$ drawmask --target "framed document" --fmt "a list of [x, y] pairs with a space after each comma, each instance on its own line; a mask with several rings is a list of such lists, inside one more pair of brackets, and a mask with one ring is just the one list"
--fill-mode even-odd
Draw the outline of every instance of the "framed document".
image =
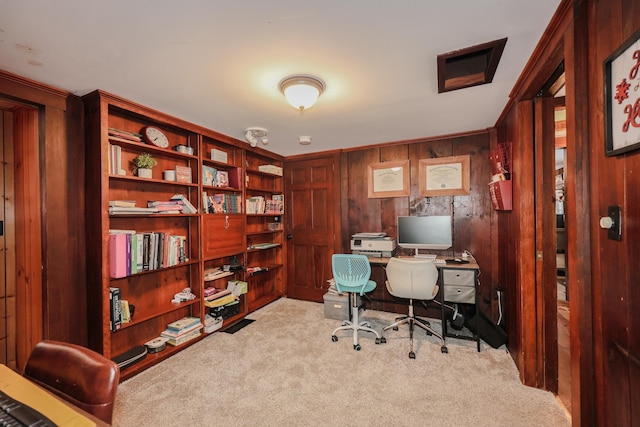
[[419, 162], [419, 184], [420, 196], [468, 195], [470, 192], [470, 155], [457, 156], [427, 159], [421, 159]]
[[409, 195], [409, 159], [400, 161], [393, 161], [368, 165], [368, 198], [401, 197]]
[[605, 156], [611, 156], [621, 154], [640, 148], [640, 31], [638, 31], [609, 56], [604, 62], [605, 144]]

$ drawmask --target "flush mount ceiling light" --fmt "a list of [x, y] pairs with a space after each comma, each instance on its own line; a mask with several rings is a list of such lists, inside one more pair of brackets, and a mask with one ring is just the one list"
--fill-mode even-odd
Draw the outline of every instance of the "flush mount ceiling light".
[[244, 130], [244, 134], [247, 141], [250, 143], [251, 147], [256, 147], [259, 141], [260, 142], [265, 145], [268, 144], [268, 131], [266, 128], [256, 127], [249, 127]]
[[280, 89], [289, 103], [295, 108], [300, 110], [301, 112], [313, 106], [316, 101], [325, 88], [324, 82], [316, 77], [308, 75], [293, 75], [282, 80], [279, 85]]

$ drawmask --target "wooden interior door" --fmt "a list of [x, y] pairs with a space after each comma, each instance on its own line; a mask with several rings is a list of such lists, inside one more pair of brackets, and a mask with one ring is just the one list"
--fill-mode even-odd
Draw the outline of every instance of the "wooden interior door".
[[331, 268], [331, 256], [335, 251], [336, 244], [339, 240], [339, 198], [337, 173], [338, 155], [326, 155], [323, 157], [286, 161], [284, 166], [286, 203], [285, 228], [287, 235], [287, 259], [286, 296], [293, 298], [321, 302], [328, 287], [327, 281], [332, 277]]

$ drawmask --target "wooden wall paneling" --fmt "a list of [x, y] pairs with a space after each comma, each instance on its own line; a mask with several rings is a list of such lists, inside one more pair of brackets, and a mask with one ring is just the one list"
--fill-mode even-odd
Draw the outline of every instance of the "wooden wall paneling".
[[42, 238], [40, 202], [39, 142], [38, 110], [31, 108], [21, 108], [14, 111], [15, 183], [15, 209], [16, 215], [15, 228], [16, 242], [30, 242], [26, 244], [17, 244], [16, 249], [16, 317], [17, 333], [22, 339], [17, 339], [17, 366], [21, 370], [30, 351], [43, 336], [43, 323], [42, 254]]
[[537, 346], [544, 356], [537, 358], [537, 372], [539, 386], [556, 393], [558, 389], [558, 354], [557, 301], [556, 240], [555, 155], [555, 138], [554, 99], [550, 97], [539, 97], [534, 100], [535, 122], [535, 190], [536, 254], [541, 254], [541, 257], [536, 256], [536, 284], [537, 316], [539, 325], [538, 342]]
[[536, 298], [535, 291], [535, 277], [531, 275], [535, 268], [535, 225], [534, 214], [535, 210], [534, 199], [534, 166], [532, 161], [534, 157], [533, 146], [533, 106], [531, 101], [521, 101], [516, 106], [516, 137], [513, 144], [513, 200], [513, 213], [517, 217], [516, 270], [516, 293], [520, 311], [518, 322], [522, 347], [519, 356], [520, 378], [525, 385], [537, 386], [536, 369], [536, 360], [538, 356], [537, 340]]
[[[600, 231], [593, 220], [590, 229], [593, 236], [593, 254], [605, 254], [606, 263], [594, 260], [593, 267], [594, 322], [595, 329], [594, 340], [597, 400], [601, 405], [598, 417], [602, 425], [612, 422], [617, 425], [631, 425], [628, 416], [630, 411], [628, 394], [620, 391], [628, 388], [627, 365], [618, 358], [619, 363], [607, 363], [608, 344], [617, 341], [626, 347], [625, 318], [622, 313], [625, 309], [624, 287], [618, 272], [624, 272], [623, 243], [608, 240], [605, 231]], [[589, 73], [592, 77], [589, 89], [598, 102], [591, 103], [589, 114], [593, 148], [592, 176], [597, 177], [591, 181], [592, 206], [591, 211], [594, 218], [606, 215], [607, 206], [622, 204], [624, 171], [624, 156], [606, 158], [602, 155], [604, 142], [603, 111], [604, 106], [602, 61], [623, 42], [620, 24], [612, 27], [611, 22], [621, 23], [621, 4], [619, 0], [608, 2], [608, 7], [601, 4], [595, 6], [589, 24], [590, 44], [589, 49], [593, 53], [589, 66]], [[608, 399], [609, 395], [617, 395], [618, 399]], [[600, 29], [597, 34], [592, 32], [595, 27]]]
[[345, 153], [347, 160], [347, 173], [348, 179], [347, 188], [342, 187], [342, 191], [346, 191], [348, 212], [347, 217], [342, 219], [347, 222], [343, 224], [343, 246], [344, 250], [348, 250], [350, 236], [355, 233], [360, 232], [376, 231], [380, 226], [380, 199], [369, 199], [368, 196], [367, 184], [369, 179], [367, 166], [372, 163], [380, 163], [380, 152], [379, 148], [370, 148], [357, 151], [352, 151]]
[[[442, 138], [440, 139], [432, 140], [411, 144], [409, 148], [409, 157], [412, 161], [411, 184], [411, 192], [408, 215], [447, 215], [451, 214], [452, 204], [452, 196], [425, 197], [419, 197], [419, 174], [418, 163], [420, 159], [427, 159], [453, 156], [452, 138]], [[446, 253], [452, 253], [451, 249]]]
[[[590, 10], [589, 29], [592, 56], [589, 65], [590, 84], [589, 91], [594, 95], [590, 102], [590, 133], [593, 146], [592, 151], [596, 153], [592, 166], [592, 175], [598, 178], [592, 181], [592, 232], [594, 237], [593, 256], [595, 344], [595, 360], [597, 401], [602, 402], [598, 416], [599, 422], [614, 425], [633, 425], [640, 422], [640, 414], [633, 415], [637, 408], [632, 406], [630, 372], [636, 368], [630, 368], [629, 363], [620, 353], [610, 353], [616, 342], [627, 350], [630, 345], [630, 337], [638, 326], [631, 323], [630, 310], [636, 308], [630, 306], [630, 287], [637, 273], [630, 271], [631, 265], [636, 262], [630, 255], [640, 236], [631, 234], [628, 225], [638, 219], [638, 212], [630, 211], [629, 195], [638, 193], [629, 186], [630, 171], [638, 160], [638, 152], [632, 152], [621, 156], [607, 157], [602, 156], [604, 143], [603, 116], [603, 73], [602, 64], [605, 58], [633, 33], [624, 31], [634, 27], [638, 29], [640, 16], [636, 7], [636, 16], [631, 15], [631, 3], [623, 0], [616, 0], [608, 2], [593, 2]], [[600, 230], [595, 219], [606, 215], [607, 206], [620, 205], [623, 211], [623, 241], [608, 240], [606, 231]], [[615, 357], [609, 361], [610, 354]]]
[[[632, 155], [627, 156], [625, 198], [627, 202], [625, 218], [627, 218], [625, 231], [628, 237], [626, 254], [628, 267], [626, 280], [628, 292], [627, 300], [628, 306], [628, 323], [629, 327], [627, 331], [628, 345], [628, 350], [636, 359], [640, 358], [640, 310], [636, 309], [640, 306], [640, 286], [632, 285], [640, 283], [637, 274], [631, 267], [640, 257], [640, 245], [637, 240], [640, 236], [640, 222], [638, 218], [640, 211], [640, 199], [637, 195], [640, 187], [640, 153], [636, 152]], [[640, 2], [633, 0], [622, 0], [623, 19], [623, 33], [626, 39], [640, 29]], [[629, 379], [630, 383], [629, 392], [633, 423], [640, 424], [640, 369], [637, 365], [629, 364]]]
[[3, 248], [3, 261], [0, 265], [0, 272], [3, 278], [2, 297], [0, 301], [0, 319], [2, 335], [1, 339], [2, 363], [17, 370], [17, 345], [16, 302], [16, 271], [15, 188], [15, 175], [13, 171], [15, 167], [14, 150], [14, 114], [10, 111], [2, 111], [2, 128], [0, 132], [3, 147], [2, 160], [5, 169], [2, 177], [3, 201], [2, 219], [4, 223]]
[[[503, 288], [503, 311], [504, 323], [508, 338], [508, 347], [516, 365], [520, 369], [520, 355], [522, 351], [520, 330], [519, 326], [520, 318], [520, 304], [519, 300], [520, 292], [517, 287], [517, 267], [518, 263], [516, 245], [519, 238], [516, 211], [500, 211], [495, 213], [497, 220], [498, 247], [493, 253], [498, 265], [498, 284]], [[519, 159], [516, 152], [515, 141], [515, 107], [504, 115], [496, 130], [496, 143], [503, 143], [508, 142], [513, 144], [512, 153], [512, 181], [519, 172], [515, 167]], [[514, 203], [517, 201], [515, 192], [512, 196]]]
[[564, 35], [567, 130], [567, 143], [565, 173], [566, 199], [565, 207], [567, 240], [575, 244], [567, 247], [567, 283], [570, 301], [571, 389], [571, 408], [573, 425], [579, 426], [591, 423], [595, 424], [596, 416], [593, 347], [593, 325], [591, 269], [591, 258], [592, 244], [591, 240], [590, 187], [591, 183], [589, 135], [589, 66], [591, 37], [584, 37], [588, 34], [587, 9], [587, 2], [581, 2], [574, 7], [573, 20], [567, 27]]
[[453, 197], [453, 207], [454, 239], [453, 254], [458, 255], [466, 249], [473, 254], [481, 268], [480, 285], [480, 306], [484, 313], [495, 321], [499, 320], [490, 313], [490, 308], [497, 299], [496, 285], [497, 281], [492, 272], [491, 220], [492, 208], [488, 186], [491, 174], [491, 169], [489, 159], [489, 133], [482, 133], [456, 138], [452, 140], [453, 156], [470, 154], [470, 176], [471, 190], [469, 195]]
[[[87, 328], [77, 328], [77, 323], [86, 319], [86, 269], [84, 219], [84, 192], [78, 190], [84, 188], [84, 138], [82, 126], [82, 105], [79, 98], [69, 97], [66, 111], [47, 107], [45, 111], [47, 126], [47, 142], [44, 146], [44, 159], [43, 200], [48, 225], [44, 231], [44, 260], [46, 267], [45, 303], [46, 307], [44, 320], [45, 336], [50, 339], [83, 344], [87, 343]], [[65, 261], [60, 263], [60, 256], [65, 253]]]
[[[19, 302], [22, 317], [18, 319], [18, 369], [26, 362], [26, 357], [37, 342], [51, 333], [57, 339], [86, 345], [86, 301], [83, 296], [85, 291], [83, 234], [84, 222], [82, 206], [83, 188], [81, 178], [84, 162], [82, 154], [82, 122], [78, 99], [67, 92], [5, 72], [0, 72], [0, 94], [20, 105], [14, 125], [14, 144], [16, 148], [16, 227], [17, 262], [18, 266], [17, 275], [25, 300]], [[45, 330], [44, 322], [57, 322]], [[65, 200], [70, 203], [62, 208]]]

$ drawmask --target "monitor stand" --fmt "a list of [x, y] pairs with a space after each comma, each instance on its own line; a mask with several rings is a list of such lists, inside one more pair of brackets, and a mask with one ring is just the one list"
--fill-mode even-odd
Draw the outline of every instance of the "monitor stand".
[[437, 255], [433, 254], [421, 254], [419, 253], [419, 249], [416, 248], [414, 257], [416, 258], [425, 259], [430, 259], [435, 260], [437, 257]]

